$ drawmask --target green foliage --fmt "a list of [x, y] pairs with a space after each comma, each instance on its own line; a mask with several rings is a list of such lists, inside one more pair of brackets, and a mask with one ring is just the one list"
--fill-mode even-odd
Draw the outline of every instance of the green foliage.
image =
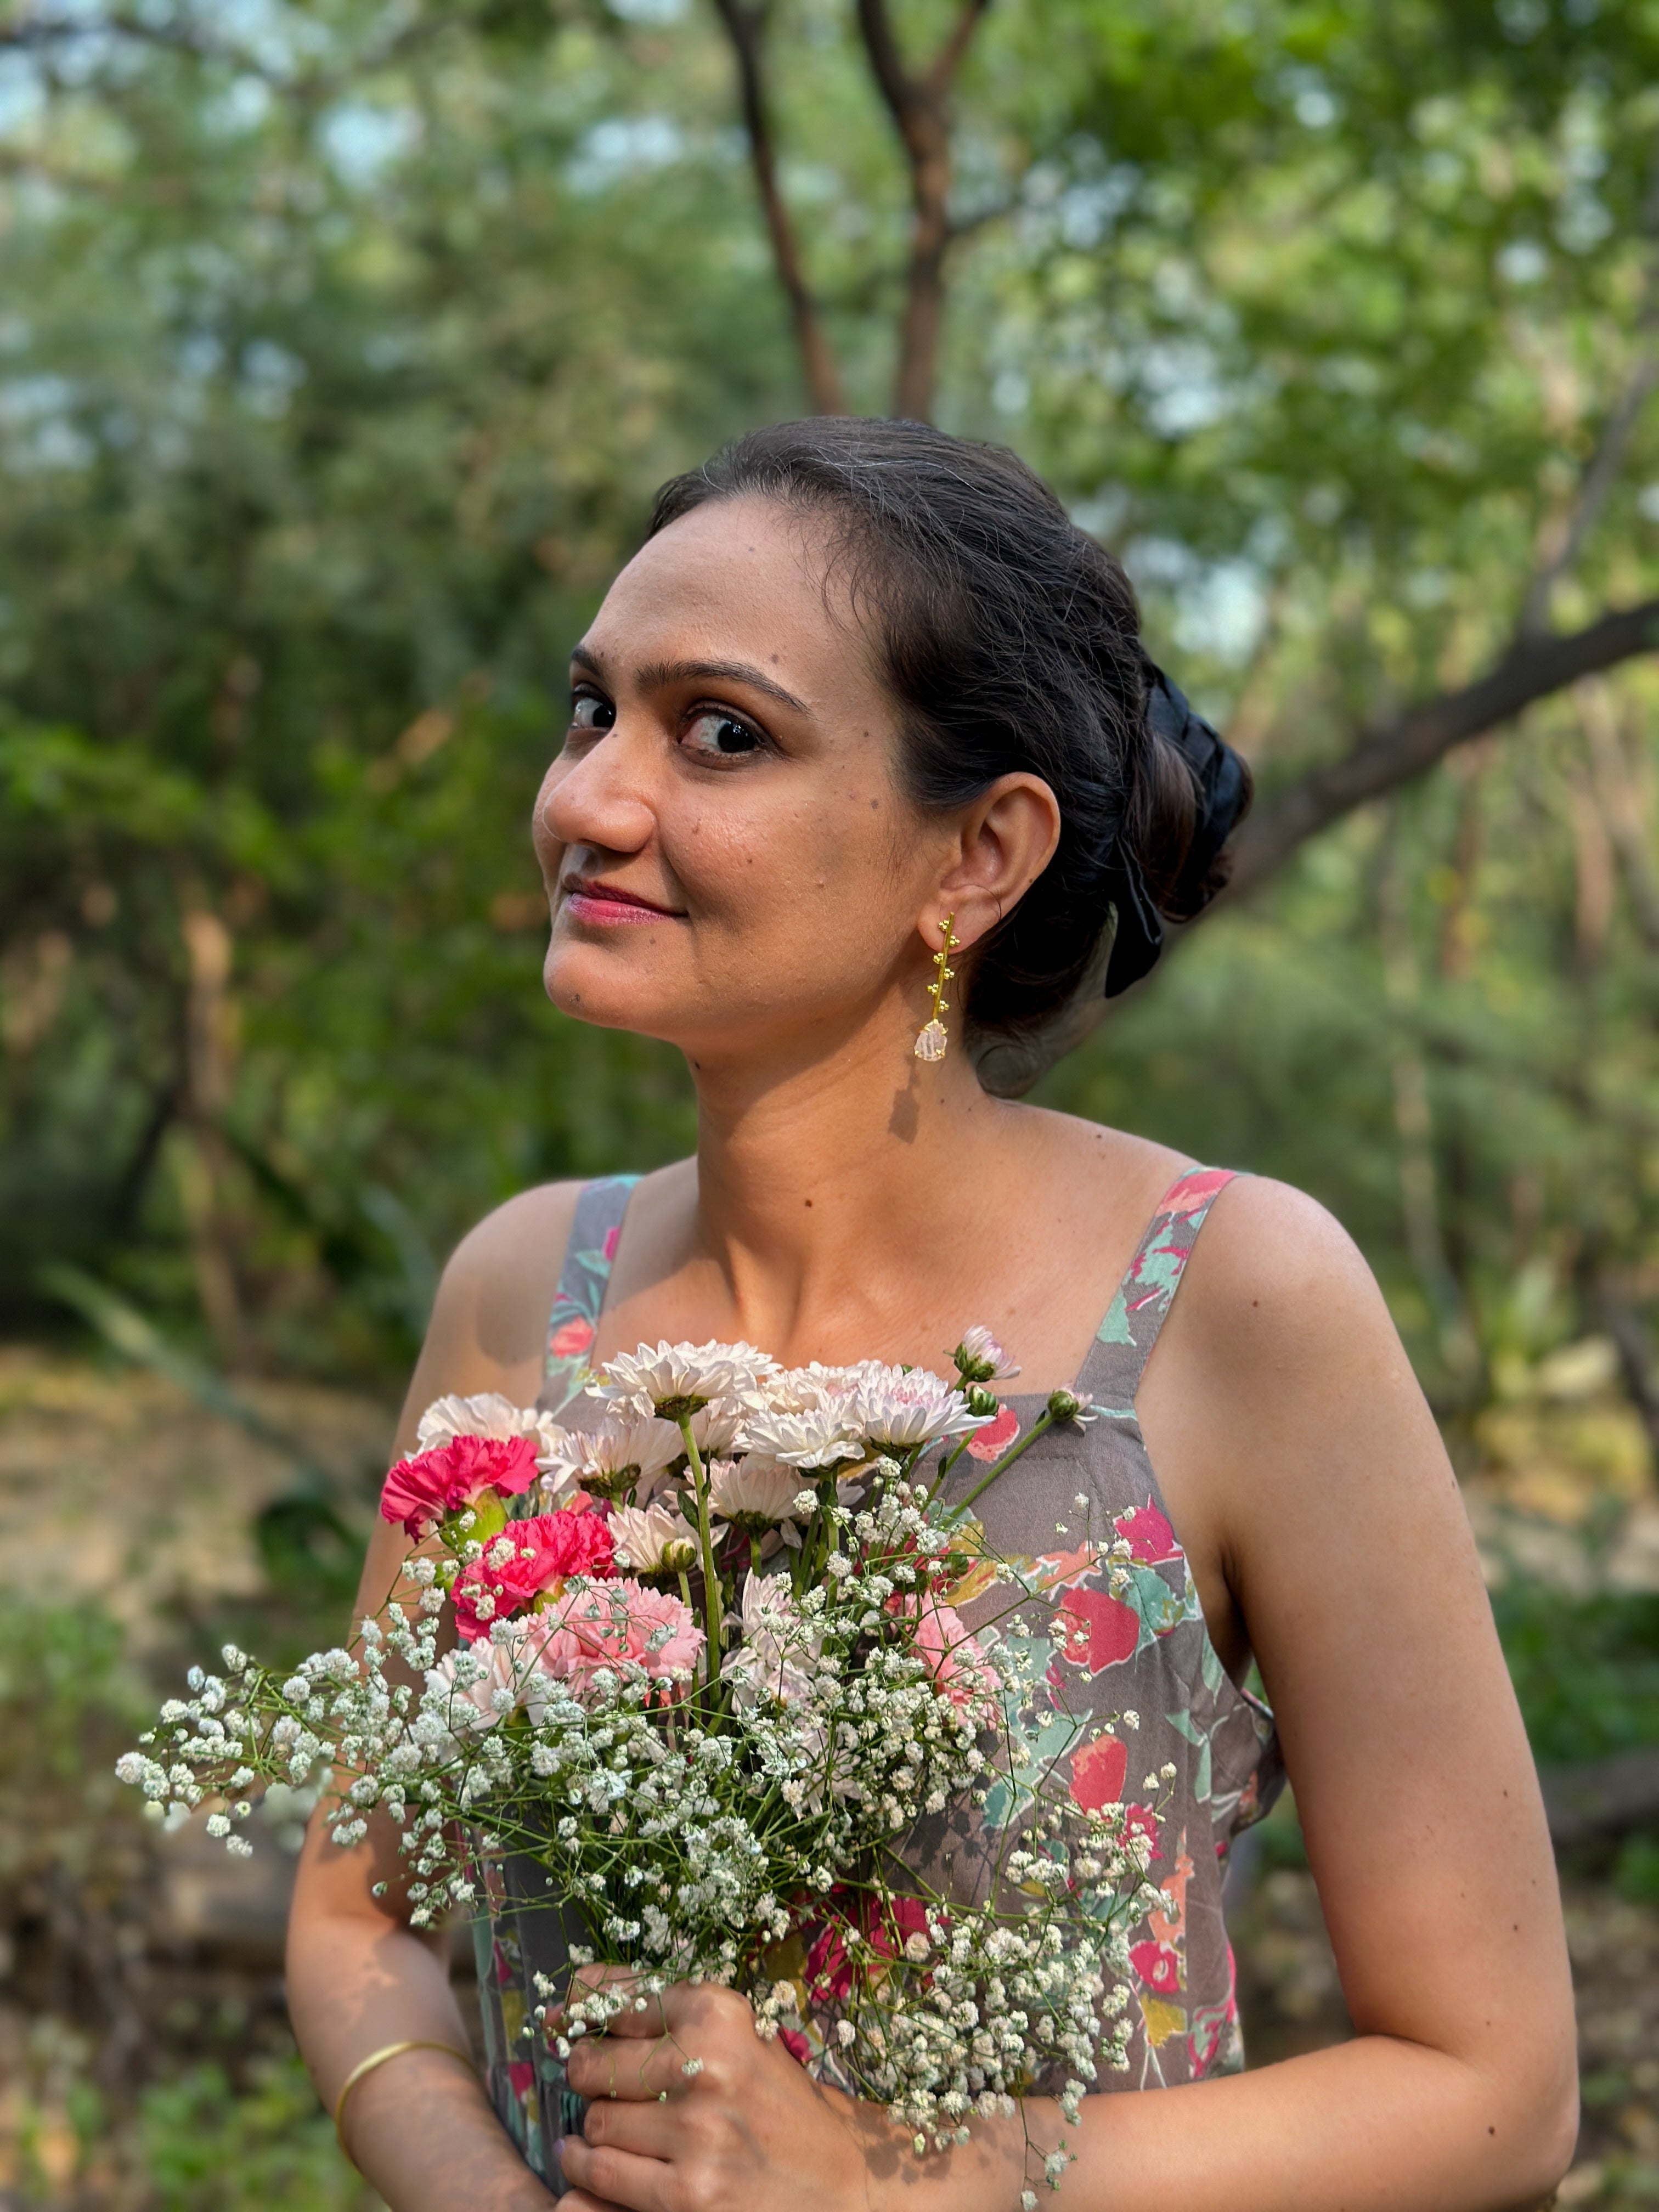
[[248, 2087], [235, 2092], [221, 2069], [210, 2064], [194, 2067], [175, 2080], [154, 2085], [142, 2098], [137, 2118], [140, 2154], [156, 2212], [355, 2212], [380, 2202], [345, 2160], [301, 2061], [296, 2055], [256, 2063]]
[[[274, 0], [249, 13], [162, 0], [139, 16], [83, 9], [0, 56], [0, 1004], [6, 1052], [0, 1083], [0, 1322], [42, 1319], [41, 1262], [73, 1261], [230, 1361], [384, 1375], [408, 1360], [443, 1251], [488, 1206], [537, 1178], [656, 1164], [693, 1139], [684, 1072], [662, 1048], [562, 1021], [543, 1002], [528, 811], [559, 730], [562, 653], [637, 536], [652, 486], [729, 433], [800, 406], [799, 377], [734, 125], [731, 67], [711, 13], [689, 5], [514, 4]], [[988, 13], [963, 79], [944, 421], [1014, 441], [1129, 562], [1155, 647], [1247, 749], [1269, 794], [1408, 699], [1468, 680], [1500, 652], [1638, 358], [1655, 99], [1644, 0], [1413, 0], [1405, 7], [1038, 0]], [[1361, 1239], [1438, 1403], [1462, 1413], [1619, 1310], [1638, 1344], [1659, 1262], [1652, 677], [1640, 669], [1553, 704], [1322, 839], [1249, 908], [1214, 920], [1046, 1088], [1049, 1100], [1313, 1188]], [[906, 193], [847, 7], [784, 0], [771, 44], [784, 185], [855, 405], [886, 404]], [[1554, 611], [1570, 623], [1652, 588], [1659, 459], [1650, 410]], [[944, 0], [907, 0], [899, 29], [916, 54], [943, 32]]]
[[1650, 1835], [1638, 1832], [1626, 1838], [1621, 1846], [1614, 1870], [1614, 1882], [1620, 1893], [1633, 1903], [1659, 1906], [1659, 1840]]
[[1534, 1755], [1542, 1765], [1571, 1765], [1659, 1741], [1659, 1595], [1604, 1593], [1588, 1599], [1572, 1599], [1545, 1585], [1516, 1579], [1494, 1593], [1494, 1611]]

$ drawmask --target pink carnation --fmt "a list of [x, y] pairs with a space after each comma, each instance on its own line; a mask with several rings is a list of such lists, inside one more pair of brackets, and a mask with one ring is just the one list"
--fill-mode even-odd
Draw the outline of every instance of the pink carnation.
[[541, 1618], [553, 1627], [538, 1656], [541, 1668], [554, 1677], [571, 1682], [580, 1693], [600, 1670], [636, 1665], [658, 1681], [694, 1670], [706, 1640], [690, 1609], [676, 1596], [648, 1588], [632, 1578], [621, 1578], [598, 1588], [586, 1588], [572, 1593]]
[[527, 1490], [537, 1474], [536, 1439], [521, 1436], [504, 1439], [459, 1434], [445, 1445], [399, 1462], [390, 1469], [381, 1492], [380, 1513], [390, 1522], [400, 1522], [411, 1537], [418, 1540], [443, 1516], [470, 1505], [488, 1490], [507, 1496]]
[[[613, 1573], [613, 1543], [606, 1519], [596, 1514], [563, 1510], [510, 1523], [501, 1535], [486, 1547], [483, 1556], [467, 1565], [458, 1578], [453, 1593], [456, 1623], [461, 1637], [474, 1643], [489, 1636], [490, 1620], [520, 1614], [542, 1592], [555, 1588], [573, 1575], [606, 1579]], [[492, 1563], [501, 1547], [511, 1544], [513, 1553], [500, 1565]], [[495, 1602], [480, 1612], [478, 1600], [486, 1592]]]

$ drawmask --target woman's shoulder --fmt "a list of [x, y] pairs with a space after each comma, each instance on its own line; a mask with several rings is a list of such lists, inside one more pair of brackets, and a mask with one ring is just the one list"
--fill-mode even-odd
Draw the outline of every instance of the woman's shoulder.
[[1292, 1431], [1339, 1419], [1343, 1407], [1379, 1394], [1389, 1400], [1419, 1397], [1413, 1371], [1377, 1282], [1353, 1239], [1327, 1208], [1305, 1192], [1271, 1178], [1240, 1175], [1216, 1194], [1192, 1252], [1168, 1334], [1187, 1388], [1224, 1413], [1220, 1426], [1285, 1443]]
[[550, 1285], [556, 1283], [584, 1182], [579, 1180], [559, 1180], [532, 1187], [513, 1195], [484, 1215], [458, 1243], [444, 1270], [444, 1284], [457, 1286], [479, 1275], [538, 1280], [550, 1272]]
[[495, 1389], [529, 1403], [538, 1384], [547, 1324], [582, 1182], [560, 1180], [525, 1190], [493, 1209], [461, 1237], [442, 1271], [408, 1402], [414, 1410], [447, 1391], [464, 1395]]

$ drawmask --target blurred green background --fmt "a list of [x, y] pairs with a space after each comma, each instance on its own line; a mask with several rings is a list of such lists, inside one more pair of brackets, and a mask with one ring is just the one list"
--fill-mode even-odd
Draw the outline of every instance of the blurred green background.
[[[854, 410], [923, 404], [949, 428], [1013, 444], [1130, 567], [1154, 649], [1255, 764], [1265, 832], [1369, 739], [1383, 766], [1316, 836], [1263, 841], [1251, 895], [1224, 905], [1042, 1088], [1046, 1100], [1310, 1188], [1354, 1232], [1377, 1271], [1464, 1477], [1537, 1751], [1559, 1765], [1659, 1743], [1659, 682], [1644, 638], [1538, 675], [1540, 638], [1578, 635], [1659, 588], [1659, 9], [1649, 0], [1006, 0], [960, 15], [936, 1], [359, 0], [0, 0], [0, 1524], [21, 1544], [88, 1496], [156, 1528], [155, 1572], [85, 1525], [8, 1627], [0, 1802], [0, 2204], [303, 2207], [355, 2201], [283, 2037], [271, 1970], [127, 1912], [167, 1883], [86, 1777], [185, 1644], [234, 1618], [270, 1647], [303, 1643], [342, 1592], [374, 1467], [444, 1254], [479, 1213], [532, 1180], [661, 1162], [690, 1146], [690, 1092], [672, 1052], [561, 1020], [539, 990], [544, 920], [526, 819], [561, 721], [564, 653], [639, 536], [655, 483], [753, 422], [808, 410], [832, 374]], [[1606, 1986], [1607, 1960], [1659, 1958], [1652, 1807], [1570, 1857], [1592, 2095], [1574, 2203], [1659, 2200], [1659, 2012]], [[1273, 1958], [1316, 1959], [1291, 1822], [1277, 1834], [1259, 1937], [1260, 2051], [1340, 2017]], [[1426, 774], [1407, 774], [1398, 720], [1522, 659], [1534, 675]], [[223, 1531], [186, 1589], [162, 1540], [212, 1499]], [[943, 214], [918, 185], [895, 118], [950, 162]], [[935, 359], [915, 335], [938, 264], [944, 324]], [[741, 61], [777, 199], [763, 222]], [[775, 246], [800, 272], [793, 319]]]

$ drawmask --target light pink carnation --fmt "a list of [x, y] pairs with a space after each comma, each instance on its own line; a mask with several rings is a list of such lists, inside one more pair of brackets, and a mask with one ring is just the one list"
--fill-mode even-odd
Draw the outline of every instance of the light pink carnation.
[[677, 1596], [650, 1589], [631, 1577], [573, 1592], [541, 1617], [552, 1626], [538, 1657], [543, 1671], [571, 1683], [580, 1695], [601, 1669], [617, 1670], [632, 1664], [665, 1685], [692, 1674], [706, 1641], [690, 1611]]

